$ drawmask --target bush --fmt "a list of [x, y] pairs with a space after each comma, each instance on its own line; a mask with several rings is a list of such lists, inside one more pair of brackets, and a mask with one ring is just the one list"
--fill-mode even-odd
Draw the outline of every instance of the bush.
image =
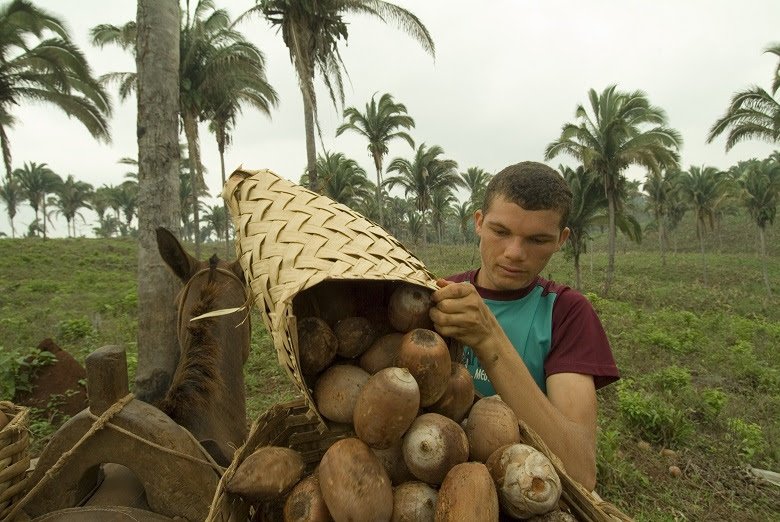
[[649, 392], [630, 390], [631, 381], [627, 381], [618, 386], [618, 407], [624, 424], [641, 438], [650, 442], [671, 446], [684, 445], [695, 432], [695, 428], [684, 412], [676, 408], [657, 395]]
[[90, 322], [83, 318], [81, 319], [61, 320], [57, 325], [57, 337], [58, 341], [66, 343], [72, 343], [83, 340], [94, 338], [96, 334]]
[[699, 416], [703, 421], [712, 423], [720, 416], [728, 400], [728, 396], [719, 389], [709, 388], [704, 388], [697, 396], [695, 409]]
[[8, 349], [0, 346], [0, 399], [12, 401], [18, 391], [30, 391], [30, 377], [35, 374], [36, 370], [41, 367], [56, 362], [56, 357], [53, 353], [35, 348], [25, 350], [21, 349]]
[[748, 422], [738, 418], [732, 418], [728, 419], [729, 432], [727, 438], [737, 443], [738, 451], [744, 462], [749, 463], [758, 455], [762, 453], [766, 450], [766, 444], [761, 427], [757, 424]]
[[670, 366], [647, 375], [644, 379], [648, 386], [671, 395], [686, 395], [693, 391], [691, 384], [691, 375], [687, 369], [674, 366]]

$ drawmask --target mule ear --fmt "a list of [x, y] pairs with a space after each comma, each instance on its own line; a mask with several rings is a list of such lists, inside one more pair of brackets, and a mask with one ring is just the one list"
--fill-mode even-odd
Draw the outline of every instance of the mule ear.
[[195, 272], [197, 265], [197, 260], [187, 253], [183, 248], [178, 240], [170, 231], [163, 227], [156, 228], [156, 234], [158, 249], [162, 258], [165, 262], [180, 279], [184, 282], [188, 281]]
[[235, 273], [242, 282], [246, 283], [245, 276], [244, 272], [240, 264], [239, 260], [234, 260], [236, 261], [231, 262], [229, 267], [232, 272]]

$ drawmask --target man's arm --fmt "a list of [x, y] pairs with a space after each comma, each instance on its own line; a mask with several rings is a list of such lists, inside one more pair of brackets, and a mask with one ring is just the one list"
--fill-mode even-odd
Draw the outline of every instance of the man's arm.
[[435, 305], [430, 314], [436, 328], [442, 335], [454, 338], [473, 349], [495, 390], [512, 409], [518, 418], [530, 426], [562, 461], [568, 474], [589, 490], [595, 488], [595, 441], [597, 406], [595, 389], [592, 376], [573, 373], [552, 374], [547, 380], [548, 397], [539, 389], [519, 355], [472, 284], [441, 282], [444, 286], [432, 295]]

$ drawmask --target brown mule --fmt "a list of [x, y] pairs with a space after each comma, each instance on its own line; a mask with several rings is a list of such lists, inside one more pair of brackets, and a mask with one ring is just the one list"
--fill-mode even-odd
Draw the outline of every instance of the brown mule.
[[246, 409], [243, 368], [249, 354], [251, 331], [247, 310], [191, 321], [196, 317], [212, 311], [242, 307], [247, 302], [247, 291], [243, 273], [237, 260], [231, 263], [218, 259], [215, 254], [209, 261], [198, 260], [188, 254], [170, 231], [161, 227], [157, 229], [158, 248], [163, 259], [184, 284], [176, 299], [179, 312], [177, 330], [180, 348], [179, 363], [166, 396], [157, 406], [179, 424], [188, 429], [223, 466], [229, 464], [235, 449], [243, 444], [247, 432]]

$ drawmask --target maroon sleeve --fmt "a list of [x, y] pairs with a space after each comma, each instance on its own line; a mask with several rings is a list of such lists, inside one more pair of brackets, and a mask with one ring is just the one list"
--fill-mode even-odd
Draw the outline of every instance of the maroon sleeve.
[[619, 379], [619, 373], [603, 327], [590, 302], [581, 294], [567, 287], [563, 287], [557, 297], [553, 308], [552, 319], [552, 348], [544, 363], [545, 375], [568, 372], [592, 375], [597, 390]]

